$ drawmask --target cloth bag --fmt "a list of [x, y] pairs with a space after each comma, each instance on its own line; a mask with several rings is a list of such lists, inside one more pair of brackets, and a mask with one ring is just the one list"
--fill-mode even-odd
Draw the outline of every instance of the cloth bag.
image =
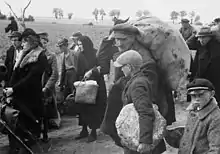
[[[123, 107], [118, 117], [117, 117], [115, 125], [116, 125], [117, 132], [119, 136], [121, 139], [121, 144], [131, 150], [137, 151], [137, 149], [139, 145], [139, 135], [140, 131], [139, 122], [139, 116], [133, 104], [134, 103], [132, 103]], [[157, 105], [153, 104], [153, 107], [155, 115], [155, 119], [153, 127], [153, 147], [157, 146], [162, 139], [163, 139], [165, 132], [166, 125], [166, 121], [163, 117], [158, 110], [158, 109]]]
[[191, 56], [190, 55], [191, 53], [188, 47], [183, 38], [178, 30], [154, 16], [151, 16], [147, 17], [141, 17], [140, 19], [133, 22], [132, 25], [138, 28], [140, 33], [141, 34], [137, 36], [136, 40], [143, 46], [150, 51], [155, 60], [160, 68], [164, 72], [163, 74], [164, 78], [170, 87], [174, 90], [176, 90], [182, 82], [182, 81], [186, 80], [189, 71], [190, 65]]
[[95, 104], [96, 102], [96, 98], [98, 90], [98, 86], [99, 87], [96, 81], [92, 80], [88, 80], [86, 81], [80, 81], [74, 82], [74, 85], [76, 89], [75, 92], [75, 101], [76, 103], [89, 104]]

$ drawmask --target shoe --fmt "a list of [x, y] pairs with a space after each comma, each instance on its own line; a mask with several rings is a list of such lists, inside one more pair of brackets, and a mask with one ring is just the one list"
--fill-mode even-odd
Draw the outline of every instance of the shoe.
[[86, 132], [87, 131], [84, 131], [80, 132], [80, 133], [76, 138], [75, 136], [75, 140], [78, 140], [88, 137], [88, 131]]
[[96, 130], [92, 130], [92, 131], [88, 137], [87, 143], [93, 142], [98, 139], [97, 138]]

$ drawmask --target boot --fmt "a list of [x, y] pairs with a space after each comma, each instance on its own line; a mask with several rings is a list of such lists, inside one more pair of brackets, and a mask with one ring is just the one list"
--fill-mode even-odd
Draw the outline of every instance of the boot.
[[96, 129], [92, 129], [92, 130], [89, 136], [88, 137], [87, 143], [93, 142], [93, 141], [97, 140], [97, 136]]
[[76, 138], [75, 136], [75, 140], [80, 140], [80, 139], [88, 137], [88, 134], [87, 125], [84, 125], [81, 132], [80, 133]]

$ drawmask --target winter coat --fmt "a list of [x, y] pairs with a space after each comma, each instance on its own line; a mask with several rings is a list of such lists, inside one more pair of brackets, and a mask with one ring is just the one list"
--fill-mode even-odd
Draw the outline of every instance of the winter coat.
[[220, 110], [214, 98], [208, 105], [196, 114], [192, 110], [189, 114], [185, 128], [183, 136], [180, 143], [179, 154], [219, 154], [218, 152], [220, 149]]
[[192, 78], [197, 78], [195, 77], [203, 78], [207, 79], [212, 82], [215, 88], [217, 102], [219, 102], [220, 98], [220, 71], [219, 73], [220, 65], [220, 43], [216, 40], [213, 38], [204, 46], [203, 47], [197, 39], [198, 38], [193, 38], [195, 39], [191, 39], [188, 43], [189, 48], [192, 50], [197, 50], [194, 62], [191, 65]]
[[[40, 124], [35, 123], [34, 120], [35, 119], [39, 121], [42, 116], [43, 107], [42, 100], [42, 82], [41, 84], [42, 77], [47, 65], [47, 58], [41, 47], [37, 47], [33, 49], [28, 51], [23, 52], [21, 59], [17, 62], [10, 81], [10, 85], [13, 89], [13, 93], [12, 95], [13, 99], [12, 103], [17, 110], [18, 108], [21, 112], [20, 116], [21, 116], [26, 127], [30, 130], [37, 135], [39, 135], [40, 131]], [[27, 111], [27, 109], [31, 113], [29, 115]], [[34, 119], [33, 117], [32, 119], [30, 115], [31, 114], [33, 115]]]

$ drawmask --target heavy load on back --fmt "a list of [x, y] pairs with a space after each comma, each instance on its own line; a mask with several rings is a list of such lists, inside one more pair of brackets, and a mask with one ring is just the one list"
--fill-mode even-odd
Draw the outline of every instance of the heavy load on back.
[[190, 52], [184, 40], [178, 30], [157, 18], [152, 16], [153, 17], [143, 17], [131, 24], [138, 28], [140, 32], [140, 36], [137, 36], [137, 41], [147, 49], [150, 50], [153, 56], [157, 63], [164, 73], [163, 74], [166, 78], [168, 83], [172, 89], [177, 89], [181, 80], [185, 79], [188, 73], [190, 65]]

